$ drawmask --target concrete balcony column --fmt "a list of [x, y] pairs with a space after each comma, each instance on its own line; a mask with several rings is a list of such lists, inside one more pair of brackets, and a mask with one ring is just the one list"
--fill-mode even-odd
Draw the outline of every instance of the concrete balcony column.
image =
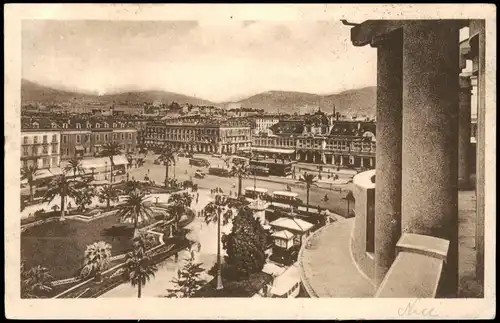
[[460, 76], [459, 113], [459, 125], [458, 148], [458, 181], [459, 189], [465, 190], [470, 189], [470, 168], [469, 164], [470, 158], [469, 153], [470, 149], [471, 125], [471, 81], [469, 76]]
[[405, 152], [402, 159], [402, 229], [406, 232], [431, 236], [448, 240], [450, 244], [446, 266], [444, 270], [442, 294], [451, 297], [456, 296], [458, 281], [458, 164], [457, 160], [458, 142], [459, 64], [459, 25], [454, 21], [429, 21], [414, 21], [405, 25], [403, 31], [403, 144]]
[[395, 252], [397, 243], [401, 235], [401, 188], [402, 138], [402, 85], [403, 63], [402, 49], [403, 43], [401, 30], [395, 32], [377, 45], [377, 105], [376, 116], [377, 120], [376, 127], [377, 137], [376, 164], [375, 209], [375, 276], [377, 285], [381, 283], [392, 264], [396, 256]]
[[485, 212], [485, 166], [486, 162], [485, 155], [485, 117], [486, 107], [485, 103], [486, 95], [485, 88], [486, 84], [485, 73], [486, 69], [485, 52], [485, 20], [471, 20], [469, 28], [471, 48], [473, 55], [473, 73], [477, 78], [477, 91], [476, 95], [477, 103], [476, 164], [476, 206], [477, 210], [476, 233], [476, 276], [480, 283], [484, 285], [484, 254]]

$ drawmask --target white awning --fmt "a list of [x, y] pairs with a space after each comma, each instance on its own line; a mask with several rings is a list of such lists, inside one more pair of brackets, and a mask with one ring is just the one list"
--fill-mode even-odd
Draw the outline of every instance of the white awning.
[[279, 238], [287, 240], [289, 240], [293, 239], [295, 235], [289, 231], [287, 230], [282, 230], [277, 232], [276, 232], [272, 234], [272, 237]]
[[295, 150], [293, 149], [280, 149], [276, 148], [258, 147], [252, 147], [252, 151], [263, 152], [275, 153], [284, 154], [291, 154], [295, 153]]
[[277, 264], [270, 263], [266, 263], [263, 268], [262, 271], [263, 272], [271, 275], [275, 277], [281, 275], [286, 269], [286, 268], [275, 265]]
[[271, 226], [281, 228], [288, 230], [296, 231], [301, 232], [308, 232], [314, 225], [306, 221], [296, 218], [280, 218], [270, 223]]
[[[83, 168], [87, 170], [93, 168], [104, 168], [107, 166], [109, 167], [111, 164], [109, 157], [97, 157], [99, 158], [82, 159], [81, 162]], [[121, 155], [118, 155], [113, 157], [114, 166], [115, 165], [124, 165], [128, 164], [128, 162], [125, 156]]]
[[[49, 169], [39, 169], [37, 174], [34, 179], [35, 180], [37, 180], [51, 177], [55, 176], [60, 175], [63, 173], [61, 168], [51, 168]], [[21, 184], [27, 184], [27, 180], [26, 179], [22, 179], [21, 182]]]
[[294, 264], [288, 268], [284, 273], [277, 277], [274, 281], [270, 292], [274, 295], [280, 296], [284, 295], [292, 289], [294, 285], [300, 282], [300, 273], [297, 265]]

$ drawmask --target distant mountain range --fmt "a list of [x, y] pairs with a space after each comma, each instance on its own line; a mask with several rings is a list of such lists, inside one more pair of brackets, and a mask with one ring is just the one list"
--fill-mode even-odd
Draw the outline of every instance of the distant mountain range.
[[336, 111], [348, 115], [365, 115], [374, 116], [376, 104], [376, 87], [364, 87], [366, 88], [355, 89], [342, 92], [338, 94], [322, 95], [308, 93], [288, 91], [270, 91], [254, 95], [238, 102], [236, 102], [247, 108], [254, 108], [263, 109], [268, 112], [292, 113], [301, 111], [300, 107], [305, 105], [312, 106], [318, 106], [325, 112], [332, 112], [334, 106], [336, 107]]
[[23, 79], [21, 83], [21, 101], [23, 104], [31, 102], [38, 102], [47, 104], [51, 103], [55, 104], [75, 101], [79, 102], [88, 101], [98, 101], [104, 103], [111, 103], [115, 102], [120, 103], [134, 103], [153, 102], [157, 101], [167, 103], [174, 101], [180, 104], [205, 105], [216, 105], [213, 102], [206, 100], [167, 91], [135, 91], [101, 95], [81, 92], [56, 89], [38, 84], [28, 80]]
[[[337, 112], [348, 115], [365, 115], [374, 116], [376, 103], [376, 86], [345, 91], [337, 94], [323, 95], [290, 91], [269, 91], [254, 95], [237, 102], [246, 108], [263, 109], [267, 112], [293, 113], [301, 111], [300, 106], [319, 106], [324, 112], [331, 112], [335, 104]], [[59, 104], [66, 102], [74, 102], [97, 101], [105, 103], [120, 102], [139, 103], [156, 101], [167, 103], [174, 101], [181, 104], [224, 106], [230, 102], [216, 103], [206, 100], [176, 93], [164, 91], [135, 91], [102, 95], [57, 89], [41, 85], [28, 80], [22, 80], [21, 87], [21, 100], [23, 104], [34, 102]]]

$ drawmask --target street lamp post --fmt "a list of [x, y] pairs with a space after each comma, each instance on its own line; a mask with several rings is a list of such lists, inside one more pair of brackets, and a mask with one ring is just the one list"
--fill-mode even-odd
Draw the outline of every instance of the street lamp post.
[[222, 275], [221, 252], [221, 212], [220, 205], [217, 211], [217, 264], [217, 283], [216, 290], [223, 290]]

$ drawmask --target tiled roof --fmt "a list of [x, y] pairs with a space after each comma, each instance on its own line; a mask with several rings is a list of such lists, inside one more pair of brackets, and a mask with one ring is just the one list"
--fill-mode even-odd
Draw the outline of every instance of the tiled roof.
[[333, 127], [330, 132], [330, 136], [362, 136], [365, 132], [370, 132], [376, 135], [376, 124], [373, 122], [367, 122], [355, 121], [357, 122], [349, 121], [335, 121]]

